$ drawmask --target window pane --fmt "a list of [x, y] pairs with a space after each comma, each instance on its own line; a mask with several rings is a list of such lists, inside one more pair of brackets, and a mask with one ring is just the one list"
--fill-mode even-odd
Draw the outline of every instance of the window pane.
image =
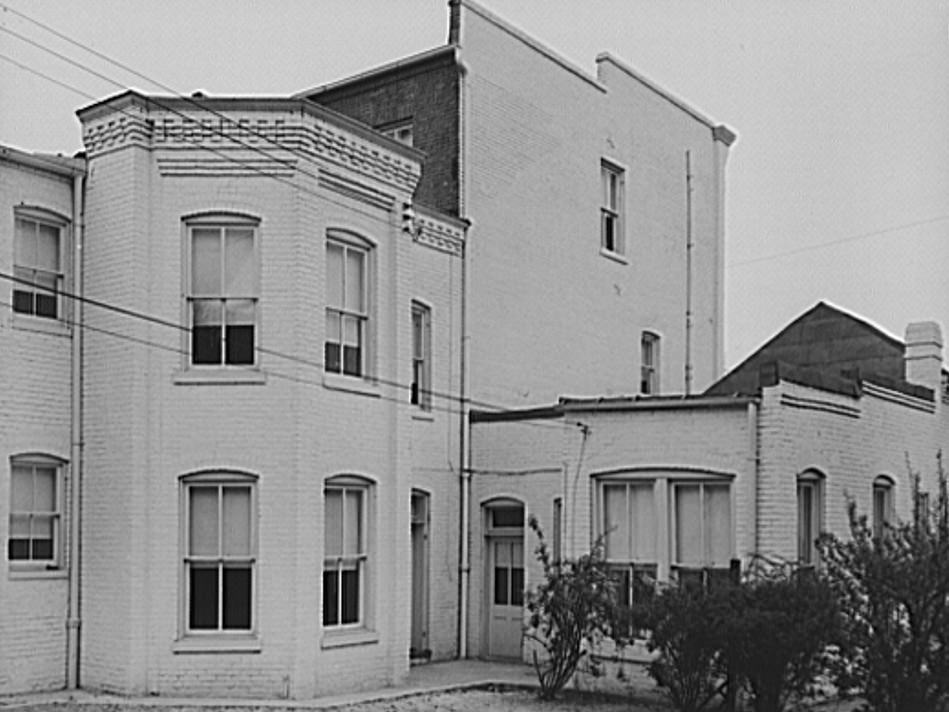
[[254, 233], [252, 229], [244, 228], [230, 228], [226, 230], [225, 255], [225, 295], [232, 296], [251, 296], [256, 294], [256, 274], [254, 254]]
[[424, 315], [419, 309], [413, 309], [412, 316], [413, 344], [413, 357], [417, 359], [424, 358]]
[[194, 300], [193, 305], [192, 351], [192, 362], [196, 364], [220, 364], [222, 360], [221, 331], [222, 303], [218, 300]]
[[220, 325], [222, 322], [222, 302], [218, 299], [197, 299], [193, 301], [193, 323], [200, 326], [213, 325]]
[[360, 347], [350, 346], [346, 345], [343, 349], [343, 367], [342, 371], [345, 375], [356, 376], [362, 375], [361, 352]]
[[656, 531], [655, 512], [653, 504], [653, 484], [644, 484], [630, 485], [629, 490], [630, 503], [629, 508], [631, 541], [631, 560], [648, 562], [655, 560], [655, 543]]
[[326, 296], [327, 306], [343, 308], [343, 250], [342, 246], [332, 243], [327, 243], [327, 292]]
[[18, 313], [32, 314], [34, 312], [33, 299], [33, 292], [28, 292], [21, 289], [14, 289], [13, 294], [13, 310]]
[[350, 248], [346, 250], [345, 295], [345, 307], [350, 310], [361, 312], [365, 312], [364, 297], [364, 254], [356, 249]]
[[351, 569], [342, 571], [342, 611], [341, 624], [359, 623], [359, 603], [360, 599], [359, 580], [359, 573], [358, 569]]
[[523, 605], [524, 599], [524, 569], [520, 567], [511, 568], [511, 605]]
[[339, 624], [338, 597], [338, 572], [335, 570], [324, 570], [323, 577], [323, 626], [334, 625]]
[[30, 537], [30, 516], [25, 514], [16, 514], [10, 516], [10, 537], [26, 539]]
[[357, 346], [361, 345], [361, 320], [354, 316], [342, 316], [343, 336], [343, 342], [348, 345]]
[[30, 555], [30, 541], [26, 538], [16, 538], [11, 535], [8, 541], [8, 559], [12, 561], [17, 560], [28, 560]]
[[53, 226], [40, 223], [37, 237], [36, 258], [35, 267], [55, 273], [59, 272], [59, 229]]
[[495, 507], [491, 509], [492, 527], [523, 527], [524, 523], [524, 512], [522, 507], [516, 506], [514, 507]]
[[341, 351], [338, 343], [332, 343], [328, 341], [324, 344], [324, 369], [329, 372], [339, 373], [341, 369], [340, 355]]
[[218, 626], [218, 567], [205, 567], [191, 566], [190, 574], [189, 627], [194, 630], [209, 629], [216, 630]]
[[18, 218], [15, 221], [16, 236], [15, 245], [15, 263], [20, 266], [27, 266], [32, 267], [36, 265], [36, 222]]
[[11, 509], [15, 512], [27, 513], [33, 511], [33, 492], [32, 471], [32, 467], [13, 466], [11, 473]]
[[504, 567], [496, 566], [494, 570], [494, 603], [497, 605], [508, 605], [508, 568]]
[[251, 555], [250, 539], [251, 535], [251, 487], [229, 487], [223, 488], [223, 555], [228, 556]]
[[218, 556], [218, 487], [207, 487], [191, 486], [189, 490], [190, 503], [189, 520], [189, 532], [190, 542], [189, 553], [193, 555]]
[[47, 292], [39, 289], [35, 294], [35, 309], [34, 313], [38, 316], [50, 318], [56, 318], [58, 313], [57, 304], [57, 298], [55, 293]]
[[192, 295], [221, 295], [221, 247], [220, 230], [216, 228], [192, 228], [192, 259], [191, 263], [192, 279]]
[[629, 523], [627, 516], [626, 493], [626, 484], [620, 485], [605, 485], [603, 489], [605, 517], [604, 526], [606, 535], [605, 542], [605, 553], [608, 558], [614, 560], [629, 560], [631, 556], [630, 546]]
[[36, 467], [34, 471], [33, 484], [34, 482], [33, 503], [33, 511], [38, 512], [52, 512], [56, 511], [56, 472], [54, 468], [48, 467]]
[[361, 530], [362, 516], [362, 492], [357, 490], [345, 490], [344, 495], [344, 520], [345, 526], [343, 546], [343, 554], [349, 556], [362, 553], [362, 534]]
[[800, 562], [808, 564], [812, 562], [813, 520], [813, 502], [814, 490], [812, 485], [808, 483], [798, 483], [798, 555]]
[[722, 565], [727, 564], [731, 557], [731, 531], [730, 498], [729, 488], [724, 486], [705, 486], [705, 523], [708, 548], [707, 555], [707, 563], [714, 565]]
[[700, 490], [698, 485], [685, 486], [681, 485], [675, 488], [676, 498], [675, 512], [676, 516], [676, 563], [695, 565], [702, 563], [701, 520], [700, 503]]
[[223, 577], [223, 629], [228, 630], [250, 630], [251, 626], [252, 575], [250, 566], [229, 566], [224, 568]]
[[343, 539], [342, 535], [343, 519], [343, 490], [326, 490], [325, 495], [324, 547], [324, 555], [328, 558], [341, 556], [343, 551]]
[[254, 326], [250, 325], [244, 326], [235, 326], [229, 325], [226, 330], [226, 358], [225, 363], [233, 365], [254, 365]]

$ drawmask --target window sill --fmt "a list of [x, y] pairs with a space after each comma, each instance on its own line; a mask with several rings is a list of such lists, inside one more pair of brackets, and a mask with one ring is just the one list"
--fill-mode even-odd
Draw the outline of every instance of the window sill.
[[215, 634], [206, 636], [189, 636], [174, 641], [172, 645], [172, 652], [176, 654], [201, 653], [259, 653], [262, 649], [261, 639], [257, 636], [244, 634], [234, 635]]
[[266, 373], [255, 368], [223, 368], [210, 368], [206, 370], [197, 368], [175, 371], [173, 378], [173, 384], [180, 385], [264, 385], [267, 381]]
[[381, 395], [378, 384], [364, 378], [333, 373], [323, 373], [323, 386], [328, 389], [341, 391], [373, 397], [380, 397]]
[[326, 649], [374, 644], [379, 642], [379, 636], [377, 632], [373, 630], [362, 628], [355, 629], [331, 630], [325, 632], [321, 640], [321, 648]]
[[601, 247], [599, 252], [601, 256], [624, 265], [628, 264], [628, 260], [625, 255], [609, 250], [605, 248]]
[[50, 568], [44, 565], [24, 564], [11, 563], [9, 564], [8, 577], [9, 580], [49, 580], [64, 579], [68, 576], [67, 571], [63, 568], [58, 567]]
[[414, 420], [426, 422], [433, 422], [435, 419], [434, 413], [429, 410], [418, 409], [412, 413], [412, 419]]
[[26, 314], [12, 313], [12, 326], [16, 329], [63, 337], [69, 337], [71, 334], [71, 330], [68, 324], [60, 319], [56, 319], [32, 316]]

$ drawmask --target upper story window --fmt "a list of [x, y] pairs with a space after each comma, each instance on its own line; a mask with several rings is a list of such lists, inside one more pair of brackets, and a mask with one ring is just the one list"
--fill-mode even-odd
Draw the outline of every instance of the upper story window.
[[49, 568], [59, 567], [62, 508], [61, 483], [61, 461], [48, 457], [38, 456], [20, 456], [11, 458], [10, 505], [8, 545], [8, 560], [15, 565], [39, 564]]
[[236, 216], [218, 216], [188, 221], [187, 230], [189, 264], [187, 306], [191, 334], [190, 355], [191, 364], [198, 366], [249, 366], [255, 364], [259, 313], [259, 270], [257, 254], [258, 222]]
[[197, 634], [235, 632], [248, 633], [254, 629], [254, 579], [256, 572], [256, 499], [255, 495], [256, 479], [249, 475], [224, 472], [191, 476], [182, 479], [184, 500], [184, 632]]
[[328, 237], [326, 245], [327, 282], [326, 303], [326, 333], [324, 349], [324, 369], [328, 372], [354, 376], [365, 376], [367, 372], [367, 338], [369, 318], [368, 303], [368, 272], [369, 248], [365, 243], [332, 232]]
[[411, 391], [411, 403], [417, 405], [424, 410], [431, 410], [431, 310], [426, 306], [414, 301], [411, 308], [412, 326], [412, 361], [413, 365]]
[[797, 477], [797, 495], [798, 533], [797, 550], [799, 563], [806, 566], [811, 566], [817, 564], [818, 558], [817, 546], [816, 542], [822, 527], [823, 478], [818, 472], [808, 470]]
[[874, 537], [881, 537], [887, 525], [894, 522], [894, 508], [893, 495], [894, 485], [893, 480], [886, 476], [877, 476], [873, 482], [872, 497], [873, 518], [872, 523]]
[[647, 395], [659, 393], [659, 354], [660, 338], [657, 334], [650, 332], [643, 332], [641, 338], [641, 375], [640, 392]]
[[601, 248], [605, 251], [621, 255], [625, 253], [625, 242], [623, 218], [625, 185], [625, 172], [617, 166], [606, 161], [601, 161]]
[[14, 270], [13, 312], [54, 319], [60, 316], [61, 308], [59, 295], [63, 288], [63, 243], [64, 223], [27, 212], [17, 212], [15, 220]]
[[385, 135], [408, 146], [414, 146], [414, 129], [412, 121], [401, 121], [394, 124], [390, 124], [379, 127], [379, 131]]

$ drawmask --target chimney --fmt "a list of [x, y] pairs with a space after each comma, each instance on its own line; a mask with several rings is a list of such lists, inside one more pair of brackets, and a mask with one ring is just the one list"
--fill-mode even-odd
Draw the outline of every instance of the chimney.
[[941, 385], [942, 353], [943, 341], [940, 328], [936, 322], [929, 321], [912, 323], [907, 326], [905, 334], [905, 343], [906, 347], [904, 360], [905, 368], [905, 378], [908, 382], [924, 386], [931, 389], [938, 394]]

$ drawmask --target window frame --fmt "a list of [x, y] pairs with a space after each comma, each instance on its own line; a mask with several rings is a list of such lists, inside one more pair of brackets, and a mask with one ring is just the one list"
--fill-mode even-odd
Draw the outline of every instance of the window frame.
[[[374, 268], [375, 244], [364, 237], [353, 232], [332, 227], [326, 231], [324, 247], [325, 272], [325, 283], [329, 285], [329, 250], [332, 245], [343, 249], [343, 274], [340, 281], [344, 304], [331, 306], [328, 287], [325, 294], [324, 325], [323, 371], [325, 376], [354, 380], [372, 380], [374, 321], [373, 301], [374, 297], [375, 272]], [[350, 309], [346, 303], [346, 264], [349, 250], [362, 254], [362, 309]], [[359, 327], [359, 373], [347, 373], [345, 362], [345, 335], [343, 323], [346, 318], [355, 319]], [[339, 336], [337, 342], [330, 342], [330, 314], [339, 315]], [[337, 360], [339, 368], [330, 369], [329, 347], [332, 343], [337, 343], [338, 353]]]
[[895, 508], [894, 504], [895, 492], [895, 480], [887, 475], [879, 475], [874, 480], [871, 488], [872, 530], [874, 537], [879, 538], [883, 535], [887, 525], [895, 522]]
[[[325, 636], [338, 637], [373, 630], [374, 620], [373, 594], [374, 590], [374, 558], [375, 544], [373, 523], [375, 515], [375, 482], [359, 475], [342, 474], [327, 478], [323, 484], [322, 510], [323, 522], [323, 553], [320, 576], [320, 624]], [[361, 498], [361, 507], [357, 540], [361, 542], [361, 551], [357, 551], [355, 556], [347, 556], [345, 552], [332, 556], [326, 551], [327, 495], [328, 491], [340, 491], [343, 497], [341, 542], [345, 541], [345, 493], [358, 492]], [[355, 559], [358, 587], [357, 620], [343, 623], [343, 577], [339, 574], [346, 569], [341, 568], [345, 559]], [[328, 623], [325, 597], [327, 586], [325, 575], [331, 570], [328, 565], [334, 563], [337, 576], [335, 585], [336, 591], [336, 623]]]
[[[660, 359], [661, 337], [657, 332], [645, 330], [641, 333], [640, 344], [640, 393], [644, 395], [656, 395], [660, 393]], [[647, 350], [652, 359], [647, 363]]]
[[[260, 370], [261, 306], [262, 300], [260, 246], [261, 236], [261, 218], [252, 215], [234, 212], [209, 212], [182, 217], [182, 263], [183, 267], [182, 286], [182, 315], [185, 328], [182, 336], [184, 369], [191, 372], [236, 371]], [[236, 295], [227, 294], [225, 282], [226, 246], [222, 245], [220, 252], [220, 294], [197, 294], [194, 288], [194, 259], [193, 236], [196, 229], [219, 230], [221, 242], [226, 242], [226, 230], [231, 229], [249, 229], [252, 234], [251, 268], [253, 273], [251, 293]], [[253, 337], [250, 362], [229, 363], [227, 343], [227, 309], [225, 304], [229, 301], [251, 301], [253, 310]], [[220, 359], [217, 363], [195, 362], [195, 324], [194, 307], [197, 300], [221, 302], [219, 347]]]
[[414, 122], [412, 118], [408, 118], [384, 124], [377, 127], [376, 130], [388, 137], [402, 144], [410, 147], [414, 147]]
[[[700, 568], [705, 569], [726, 568], [734, 554], [735, 548], [733, 538], [734, 515], [732, 498], [731, 483], [706, 480], [677, 479], [670, 482], [670, 567], [676, 571]], [[699, 525], [702, 560], [696, 563], [685, 563], [679, 560], [678, 521], [678, 495], [680, 488], [699, 487]], [[710, 488], [726, 489], [729, 505], [728, 519], [730, 555], [724, 566], [718, 565], [710, 556], [709, 530], [706, 519], [706, 491]]]
[[625, 194], [626, 172], [625, 168], [613, 161], [601, 157], [600, 169], [600, 249], [604, 254], [621, 257], [626, 255]]
[[[64, 295], [71, 287], [71, 219], [56, 212], [37, 206], [20, 205], [14, 208], [13, 240], [11, 265], [13, 274], [16, 279], [11, 286], [10, 301], [11, 311], [15, 319], [22, 319], [31, 324], [55, 324], [66, 325], [69, 320], [66, 310], [66, 299]], [[37, 235], [40, 225], [55, 228], [57, 232], [57, 272], [50, 272], [35, 265], [29, 267], [19, 264], [17, 256], [20, 232], [17, 225], [21, 221], [35, 223]], [[55, 298], [55, 315], [38, 314], [36, 310], [36, 294], [41, 293], [48, 294], [51, 290]], [[21, 274], [26, 271], [43, 272], [54, 276], [55, 286], [52, 290], [35, 282], [36, 274], [32, 276], [33, 282]], [[18, 291], [30, 294], [33, 311], [22, 311], [16, 308], [17, 300], [16, 295]]]
[[[412, 376], [410, 390], [410, 402], [423, 411], [432, 411], [432, 310], [430, 306], [418, 300], [413, 300], [411, 304], [412, 346]], [[421, 353], [415, 348], [421, 343]], [[416, 332], [417, 323], [420, 327], [420, 333]]]
[[[796, 560], [801, 567], [813, 567], [819, 565], [819, 553], [815, 542], [823, 529], [824, 475], [816, 470], [810, 469], [798, 474], [796, 481], [796, 505], [797, 525]], [[809, 509], [803, 509], [804, 493], [809, 500]], [[806, 518], [808, 527], [802, 526]], [[809, 531], [805, 532], [806, 527]]]
[[[65, 569], [64, 551], [65, 487], [64, 472], [66, 461], [57, 457], [40, 453], [26, 453], [10, 456], [9, 461], [9, 488], [7, 496], [8, 505], [6, 554], [9, 571], [14, 572], [57, 572]], [[31, 467], [34, 488], [31, 494], [35, 491], [36, 468], [53, 469], [53, 491], [55, 503], [53, 510], [40, 512], [33, 508], [26, 512], [13, 509], [13, 490], [14, 468]], [[31, 535], [33, 517], [48, 517], [51, 523], [52, 537], [50, 558], [12, 558], [11, 550], [14, 516], [28, 516]], [[29, 536], [28, 541], [32, 542], [33, 537]]]
[[[258, 572], [259, 557], [258, 542], [258, 476], [249, 473], [227, 470], [213, 470], [185, 475], [179, 478], [180, 501], [179, 508], [180, 583], [179, 602], [179, 640], [185, 639], [211, 641], [219, 640], [258, 638], [259, 577]], [[225, 607], [223, 599], [224, 577], [219, 572], [217, 586], [217, 627], [213, 629], [191, 627], [191, 581], [190, 572], [194, 563], [205, 566], [214, 563], [222, 573], [228, 563], [248, 565], [250, 572], [250, 624], [248, 628], [228, 628], [224, 626]], [[195, 488], [213, 488], [218, 488], [218, 533], [217, 537], [218, 552], [216, 556], [191, 554], [190, 550], [191, 538], [191, 490]], [[246, 555], [230, 557], [223, 553], [223, 489], [228, 488], [249, 488], [249, 550]]]

